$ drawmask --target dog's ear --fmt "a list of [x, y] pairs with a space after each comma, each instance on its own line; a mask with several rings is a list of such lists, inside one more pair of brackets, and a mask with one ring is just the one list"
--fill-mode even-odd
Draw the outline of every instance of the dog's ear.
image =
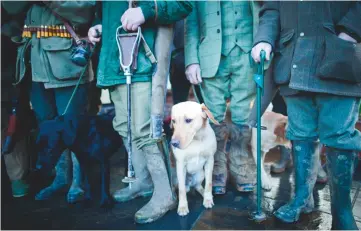
[[219, 125], [221, 125], [217, 122], [219, 121], [216, 121], [214, 117], [207, 107], [206, 107], [204, 103], [201, 104], [202, 112], [202, 116], [203, 118], [207, 118], [208, 117], [214, 124]]

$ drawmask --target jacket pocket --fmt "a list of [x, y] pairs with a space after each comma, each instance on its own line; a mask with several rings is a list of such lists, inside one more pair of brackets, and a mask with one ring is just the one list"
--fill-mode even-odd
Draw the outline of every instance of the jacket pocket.
[[83, 70], [83, 67], [81, 67], [72, 62], [71, 57], [73, 45], [73, 40], [64, 38], [50, 37], [52, 38], [40, 39], [40, 45], [44, 52], [44, 63], [49, 74], [58, 80], [63, 80], [74, 79], [78, 78]]
[[294, 34], [294, 28], [283, 33], [282, 32], [278, 42], [276, 45], [275, 51], [274, 62], [274, 78], [276, 83], [279, 84], [284, 84], [288, 83], [290, 79], [291, 67], [292, 58], [293, 54], [294, 44], [292, 41]]
[[325, 37], [325, 48], [324, 55], [318, 67], [316, 75], [320, 78], [326, 80], [332, 80], [345, 81], [351, 83], [361, 83], [361, 44], [352, 43], [339, 38], [335, 35]]

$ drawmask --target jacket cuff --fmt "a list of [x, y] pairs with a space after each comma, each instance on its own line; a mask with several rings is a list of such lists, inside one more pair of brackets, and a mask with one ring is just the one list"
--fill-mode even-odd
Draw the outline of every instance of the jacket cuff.
[[143, 15], [145, 19], [145, 21], [148, 21], [150, 19], [155, 19], [156, 13], [155, 7], [155, 2], [149, 1], [144, 4], [139, 5], [140, 9], [141, 8]]
[[262, 42], [267, 43], [271, 45], [273, 51], [275, 48], [275, 43], [271, 38], [267, 37], [259, 37], [255, 39], [253, 45], [253, 47]]
[[199, 64], [199, 62], [198, 57], [194, 56], [193, 56], [189, 58], [185, 58], [185, 67], [187, 67], [192, 64]]

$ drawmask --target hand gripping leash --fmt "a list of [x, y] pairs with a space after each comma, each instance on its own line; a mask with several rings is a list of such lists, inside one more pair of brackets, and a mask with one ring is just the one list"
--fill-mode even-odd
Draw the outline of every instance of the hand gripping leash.
[[141, 29], [139, 26], [137, 33], [121, 34], [122, 26], [119, 26], [116, 30], [116, 39], [119, 51], [119, 59], [121, 68], [124, 72], [126, 78], [127, 90], [127, 126], [128, 158], [128, 167], [127, 176], [121, 181], [125, 183], [129, 183], [130, 188], [132, 182], [136, 181], [134, 169], [132, 163], [132, 137], [131, 118], [132, 120], [131, 111], [131, 82], [132, 72], [136, 67], [136, 53], [138, 52], [138, 48], [141, 40]]
[[258, 69], [257, 74], [254, 75], [254, 80], [257, 86], [257, 141], [257, 208], [256, 212], [253, 213], [253, 217], [255, 221], [260, 222], [264, 221], [266, 218], [266, 216], [261, 207], [262, 199], [262, 190], [261, 167], [261, 114], [261, 98], [263, 93], [264, 83], [264, 68], [265, 56], [265, 52], [263, 49], [260, 54], [261, 61], [258, 65]]

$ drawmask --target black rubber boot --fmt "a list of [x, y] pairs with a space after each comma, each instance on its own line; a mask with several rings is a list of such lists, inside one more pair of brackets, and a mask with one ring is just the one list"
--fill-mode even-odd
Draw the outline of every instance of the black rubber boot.
[[353, 214], [351, 201], [350, 194], [352, 183], [352, 177], [354, 169], [354, 165], [356, 156], [356, 152], [352, 151], [338, 149], [326, 147], [327, 170], [329, 178], [329, 183], [331, 198], [332, 227], [332, 229], [339, 230], [358, 230]]
[[294, 166], [295, 186], [295, 195], [291, 202], [279, 208], [274, 214], [277, 218], [286, 223], [290, 223], [298, 221], [299, 217], [301, 213], [308, 213], [312, 212], [314, 208], [313, 189], [316, 182], [318, 167], [319, 155], [316, 151], [317, 143], [312, 141], [292, 141], [293, 157]]

